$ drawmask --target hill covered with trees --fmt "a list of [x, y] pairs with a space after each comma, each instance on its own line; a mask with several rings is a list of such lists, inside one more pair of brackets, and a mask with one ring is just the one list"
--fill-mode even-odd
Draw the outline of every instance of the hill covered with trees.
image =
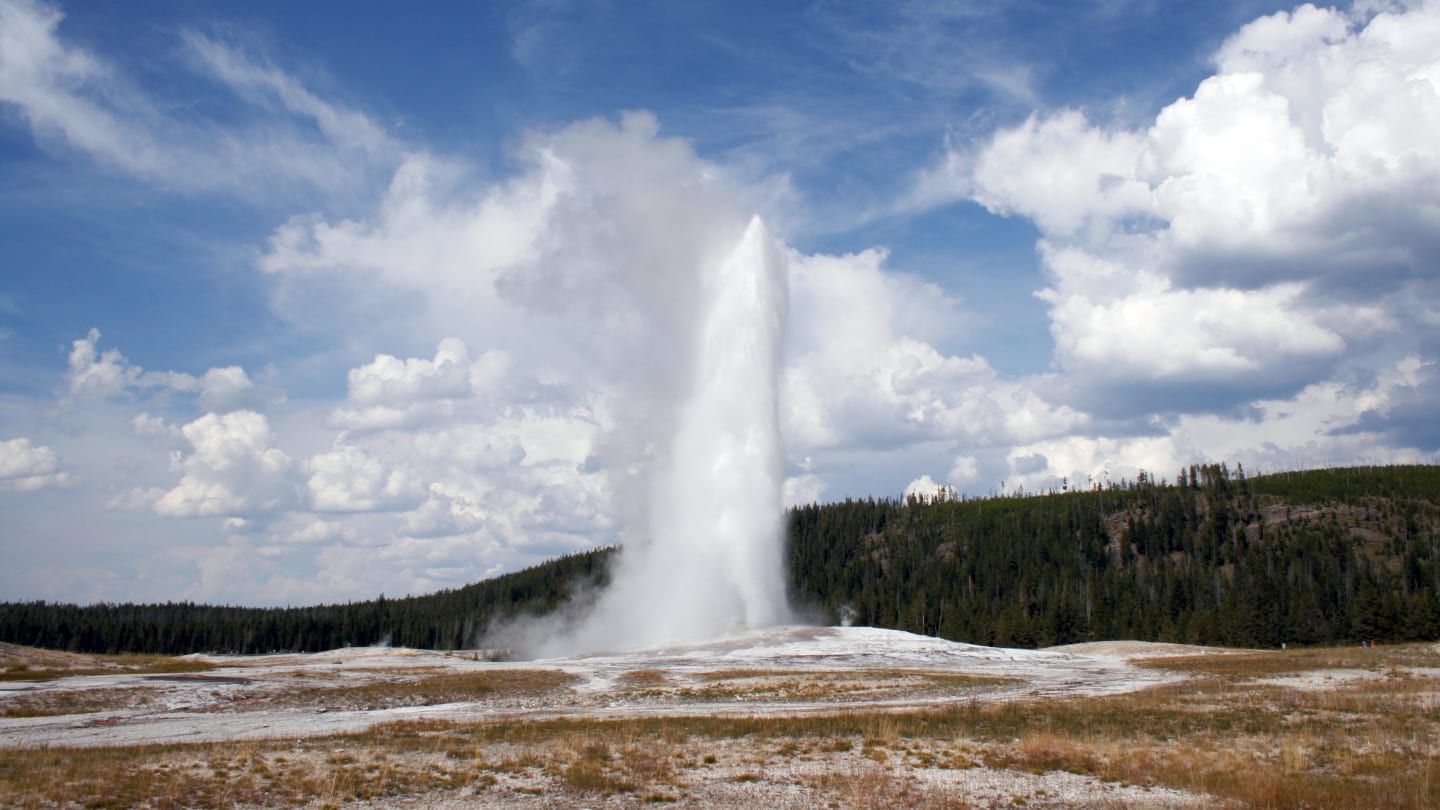
[[[1080, 491], [978, 498], [868, 499], [795, 508], [787, 514], [789, 574], [794, 603], [831, 621], [895, 628], [980, 644], [1029, 647], [1096, 639], [1137, 639], [1242, 646], [1440, 639], [1440, 466], [1402, 466], [1329, 469], [1250, 478], [1221, 464], [1182, 469], [1174, 484], [1148, 476]], [[380, 643], [440, 649], [474, 647], [492, 619], [552, 610], [580, 591], [605, 583], [610, 548], [558, 559], [524, 571], [429, 596], [299, 608], [239, 608], [188, 604], [75, 606], [40, 602], [0, 604], [0, 641], [88, 652], [155, 652], [313, 650]]]
[[492, 621], [527, 613], [541, 614], [556, 609], [576, 594], [607, 583], [606, 562], [615, 549], [605, 548], [558, 558], [532, 568], [429, 595], [331, 605], [282, 608], [261, 608], [199, 605], [190, 603], [77, 605], [37, 602], [0, 604], [0, 641], [76, 652], [188, 654], [192, 652], [263, 653], [278, 651], [320, 651], [349, 646], [388, 645], [447, 650], [472, 647]]
[[1440, 630], [1440, 466], [1406, 466], [1332, 469], [1247, 478], [1221, 464], [1186, 468], [1172, 485], [1141, 474], [1139, 480], [1085, 491], [1021, 497], [919, 501], [868, 500], [799, 508], [790, 513], [790, 565], [794, 591], [801, 603], [817, 605], [833, 620], [896, 628], [974, 643], [1026, 648], [1097, 639], [1134, 639], [1239, 646], [1437, 639]]

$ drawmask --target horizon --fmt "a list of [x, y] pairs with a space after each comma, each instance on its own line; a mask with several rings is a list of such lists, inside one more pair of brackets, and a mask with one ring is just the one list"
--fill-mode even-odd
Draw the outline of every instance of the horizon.
[[[513, 574], [521, 574], [546, 567], [564, 559], [591, 554], [618, 553], [623, 547], [619, 544], [609, 544], [581, 550], [566, 552], [528, 564], [522, 568], [487, 576], [475, 581], [448, 586], [423, 593], [405, 593], [399, 596], [388, 596], [384, 593], [341, 601], [255, 605], [188, 601], [198, 607], [251, 610], [298, 610], [371, 602], [420, 599], [481, 584]], [[847, 500], [864, 500], [887, 501], [908, 507], [913, 496], [922, 507], [939, 502], [969, 504], [992, 500], [1019, 500], [1133, 490], [1141, 483], [1137, 480], [1122, 479], [1118, 481], [1094, 482], [1091, 489], [1047, 490], [982, 493], [978, 494], [937, 492], [931, 495], [921, 493], [899, 496], [847, 496]], [[1302, 469], [1273, 470], [1253, 474], [1242, 472], [1243, 478], [1230, 479], [1249, 481], [1270, 477], [1396, 466], [1440, 466], [1433, 464], [1420, 465], [1375, 465], [1331, 466]], [[0, 599], [0, 603], [45, 602], [52, 605], [72, 605], [83, 608], [103, 605], [122, 606], [126, 604], [165, 604], [158, 602], [58, 602], [54, 600], [8, 600]], [[793, 605], [789, 620], [770, 627], [800, 627], [851, 626], [842, 620], [839, 625], [807, 624], [801, 618], [816, 615], [812, 609], [794, 611]], [[794, 510], [844, 505], [845, 500], [790, 504], [784, 510], [787, 515]], [[1178, 482], [1145, 471], [1147, 484], [1162, 487], [1183, 486]], [[1193, 465], [1198, 469], [1206, 467], [1225, 467], [1222, 463]], [[747, 628], [743, 632], [764, 632], [768, 627]], [[371, 645], [353, 645], [389, 647], [388, 642]]]
[[793, 8], [510, 2], [411, 17], [379, 6], [160, 3], [139, 11], [93, 3], [0, 0], [0, 231], [7, 246], [0, 318], [0, 601], [326, 603], [450, 588], [635, 538], [637, 507], [624, 482], [654, 470], [682, 348], [655, 339], [694, 310], [675, 261], [725, 250], [749, 215], [761, 217], [788, 259], [789, 315], [779, 394], [785, 506], [953, 490], [964, 496], [1156, 475], [1211, 461], [1265, 470], [1440, 463], [1440, 141], [1440, 4], [1359, 2], [1334, 8], [1245, 0], [1203, 10], [1132, 0], [1006, 8], [915, 1], [880, 10], [841, 1]]

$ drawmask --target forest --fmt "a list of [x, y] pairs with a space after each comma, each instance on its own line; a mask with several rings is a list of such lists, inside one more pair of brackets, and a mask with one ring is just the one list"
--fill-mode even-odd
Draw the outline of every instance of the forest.
[[1173, 484], [1146, 475], [1086, 491], [978, 499], [868, 500], [799, 508], [789, 512], [790, 572], [796, 601], [816, 607], [832, 621], [891, 627], [984, 645], [1034, 648], [1088, 640], [1130, 639], [1251, 647], [1438, 639], [1440, 629], [1440, 466], [1403, 466], [1327, 469], [1250, 478], [1223, 465], [1198, 465], [1181, 471]]
[[264, 608], [200, 605], [190, 603], [77, 605], [42, 602], [0, 603], [0, 642], [80, 652], [182, 654], [205, 652], [250, 654], [283, 651], [321, 651], [350, 646], [386, 645], [445, 650], [474, 647], [492, 622], [524, 613], [541, 614], [554, 610], [576, 595], [607, 583], [606, 562], [615, 549], [604, 548], [554, 559], [540, 565], [459, 588], [422, 596], [388, 599], [383, 594], [374, 600], [334, 605]]
[[[1209, 463], [1181, 469], [1172, 482], [1151, 475], [1070, 491], [992, 496], [854, 500], [793, 508], [786, 514], [790, 594], [800, 612], [826, 621], [895, 628], [983, 645], [1038, 647], [1089, 640], [1130, 639], [1251, 647], [1440, 639], [1440, 466], [1400, 466], [1339, 468], [1246, 477], [1242, 468]], [[523, 571], [430, 595], [298, 608], [244, 608], [183, 603], [78, 605], [32, 602], [0, 604], [0, 641], [74, 651], [155, 653], [313, 651], [378, 643], [445, 650], [485, 645], [484, 630], [496, 619], [554, 610], [575, 595], [604, 585], [612, 548], [563, 557]]]

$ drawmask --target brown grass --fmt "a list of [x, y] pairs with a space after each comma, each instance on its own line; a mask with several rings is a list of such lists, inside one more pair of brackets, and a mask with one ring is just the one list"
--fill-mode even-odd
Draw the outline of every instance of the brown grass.
[[169, 674], [206, 672], [218, 668], [215, 664], [197, 660], [158, 656], [121, 655], [117, 656], [76, 656], [79, 662], [60, 666], [30, 663], [26, 661], [9, 661], [0, 672], [0, 681], [47, 681], [66, 677], [104, 675], [121, 673], [144, 674]]
[[[1261, 808], [1440, 807], [1440, 678], [1409, 673], [1405, 667], [1437, 664], [1434, 646], [1369, 650], [1294, 651], [1178, 659], [1170, 668], [1202, 675], [1192, 681], [1126, 695], [1013, 702], [958, 701], [928, 712], [840, 711], [823, 716], [663, 717], [608, 720], [585, 718], [497, 723], [406, 722], [377, 726], [366, 732], [298, 742], [7, 751], [0, 759], [0, 795], [13, 807], [149, 807], [319, 804], [484, 791], [570, 796], [621, 796], [627, 802], [692, 801], [697, 781], [716, 780], [743, 788], [751, 775], [764, 782], [770, 766], [811, 758], [830, 769], [807, 783], [819, 807], [959, 807], [964, 797], [915, 782], [907, 768], [954, 770], [982, 766], [1034, 773], [1069, 772], [1116, 784], [1163, 786], [1210, 795], [1218, 803]], [[371, 699], [375, 688], [418, 691], [430, 697], [483, 694], [541, 694], [567, 686], [563, 673], [514, 670], [412, 678], [404, 683], [357, 687]], [[1376, 676], [1315, 691], [1253, 682], [1259, 677], [1338, 668], [1365, 668]]]
[[578, 680], [576, 676], [556, 670], [501, 669], [431, 674], [429, 670], [385, 674], [393, 679], [363, 684], [303, 685], [283, 691], [258, 694], [246, 707], [255, 709], [282, 706], [301, 706], [329, 710], [368, 710], [541, 695], [561, 691]]
[[623, 685], [638, 688], [651, 688], [667, 686], [671, 684], [671, 680], [664, 671], [653, 669], [641, 669], [627, 672], [622, 675], [619, 680]]
[[699, 686], [677, 686], [666, 694], [679, 699], [704, 702], [744, 700], [749, 701], [780, 700], [834, 701], [945, 694], [968, 690], [972, 691], [1013, 682], [1008, 679], [921, 670], [882, 668], [863, 670], [811, 670], [750, 668], [711, 671], [699, 674]]
[[1440, 646], [1429, 644], [1412, 644], [1377, 647], [1305, 648], [1278, 651], [1259, 651], [1218, 655], [1189, 655], [1137, 660], [1138, 665], [1158, 669], [1231, 678], [1264, 678], [1319, 670], [1342, 669], [1380, 670], [1408, 666], [1435, 666], [1440, 663]]
[[119, 708], [143, 708], [154, 704], [154, 698], [141, 690], [121, 688], [51, 691], [10, 695], [0, 705], [0, 717], [38, 717], [96, 713]]

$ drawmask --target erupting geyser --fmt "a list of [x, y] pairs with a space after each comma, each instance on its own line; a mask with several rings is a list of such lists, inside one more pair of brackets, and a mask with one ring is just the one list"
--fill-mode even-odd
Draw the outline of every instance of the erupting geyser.
[[751, 219], [728, 256], [701, 270], [702, 305], [697, 319], [688, 393], [682, 397], [667, 456], [654, 468], [646, 536], [628, 544], [618, 560], [610, 584], [589, 613], [568, 629], [533, 645], [543, 654], [631, 648], [672, 641], [706, 639], [732, 630], [770, 627], [789, 620], [782, 554], [783, 516], [783, 461], [779, 431], [778, 392], [787, 305], [785, 259], [758, 216]]

